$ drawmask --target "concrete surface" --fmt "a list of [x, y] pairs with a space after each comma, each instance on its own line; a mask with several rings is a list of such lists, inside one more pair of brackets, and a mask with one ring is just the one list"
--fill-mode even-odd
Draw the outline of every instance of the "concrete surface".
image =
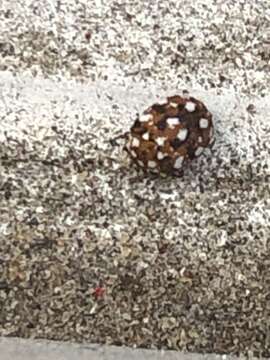
[[[68, 264], [61, 273], [54, 266], [59, 263], [51, 259], [55, 283], [48, 277], [44, 293], [33, 297], [40, 285], [40, 267], [47, 261], [42, 251], [31, 251], [32, 260], [20, 255], [20, 268], [25, 277], [13, 280], [17, 275], [17, 252], [28, 251], [24, 235], [19, 239], [15, 237], [18, 226], [22, 227], [21, 234], [28, 234], [34, 247], [40, 231], [18, 219], [18, 209], [22, 195], [19, 179], [23, 168], [24, 188], [31, 192], [46, 178], [48, 170], [40, 165], [42, 159], [52, 155], [60, 159], [64, 158], [66, 149], [73, 147], [80, 151], [75, 134], [83, 138], [84, 131], [89, 137], [86, 154], [102, 160], [96, 170], [99, 191], [103, 191], [107, 209], [122, 209], [119, 216], [112, 220], [109, 211], [107, 217], [111, 232], [102, 236], [102, 247], [114, 248], [114, 233], [119, 237], [117, 252], [122, 271], [136, 271], [138, 263], [149, 268], [145, 282], [144, 300], [150, 311], [147, 316], [154, 319], [137, 326], [141, 342], [136, 345], [142, 348], [146, 337], [143, 329], [147, 329], [152, 346], [165, 346], [162, 339], [171, 340], [178, 336], [178, 328], [167, 320], [164, 304], [178, 304], [175, 321], [181, 321], [184, 313], [189, 335], [179, 333], [184, 347], [189, 336], [194, 336], [195, 347], [207, 342], [208, 352], [247, 353], [269, 351], [268, 330], [267, 286], [269, 271], [268, 235], [269, 217], [269, 182], [266, 178], [269, 165], [267, 134], [270, 97], [251, 99], [256, 111], [252, 116], [246, 112], [250, 99], [231, 91], [206, 91], [198, 87], [193, 93], [207, 102], [216, 119], [217, 145], [212, 161], [213, 170], [224, 185], [217, 191], [214, 177], [206, 174], [211, 164], [203, 164], [205, 193], [195, 195], [201, 180], [199, 176], [186, 176], [183, 181], [160, 182], [152, 180], [151, 186], [141, 182], [132, 191], [129, 180], [134, 176], [132, 169], [122, 177], [121, 169], [128, 168], [119, 150], [114, 149], [116, 170], [108, 167], [111, 154], [109, 139], [127, 129], [136, 109], [144, 109], [154, 98], [156, 93], [167, 95], [161, 88], [144, 87], [141, 83], [126, 82], [126, 86], [116, 85], [108, 89], [104, 81], [86, 85], [62, 79], [62, 81], [26, 76], [14, 76], [7, 72], [0, 74], [1, 118], [0, 141], [4, 154], [15, 159], [30, 159], [33, 151], [36, 161], [17, 162], [13, 168], [6, 162], [1, 174], [2, 179], [13, 179], [17, 190], [8, 203], [5, 199], [1, 207], [1, 252], [8, 260], [0, 265], [12, 292], [2, 289], [2, 320], [0, 331], [1, 336], [45, 337], [78, 342], [109, 342], [115, 326], [123, 326], [113, 341], [126, 341], [126, 319], [137, 320], [132, 311], [133, 301], [126, 302], [127, 314], [122, 312], [125, 295], [117, 290], [122, 277], [115, 279], [112, 267], [110, 278], [106, 279], [106, 306], [97, 305], [89, 289], [89, 283], [94, 289], [95, 281], [89, 268], [89, 260], [96, 256], [85, 248], [82, 262], [79, 247], [74, 247], [72, 223], [83, 232], [90, 228], [98, 244], [103, 225], [93, 225], [86, 216], [77, 224], [78, 201], [85, 205], [83, 190], [87, 180], [79, 179], [69, 168], [58, 186], [71, 188], [73, 199], [67, 208], [71, 221], [63, 225], [70, 230], [70, 237], [66, 243], [71, 248], [61, 264]], [[213, 359], [222, 357], [166, 352], [145, 351], [111, 347], [87, 346], [17, 340], [7, 338], [0, 343], [0, 360], [11, 359], [80, 359]], [[132, 204], [138, 193], [148, 199], [144, 205], [134, 201], [140, 212], [147, 213], [149, 203], [156, 201], [155, 211], [169, 215], [163, 220], [165, 229], [173, 229], [173, 234], [159, 229], [160, 218], [154, 225], [151, 219], [140, 228], [140, 214], [135, 217], [126, 200], [129, 195]], [[159, 264], [160, 283], [152, 283], [155, 278], [153, 254], [157, 251], [156, 243], [164, 238], [175, 250], [167, 255], [173, 259], [169, 268], [166, 256]], [[124, 241], [120, 233], [131, 233], [139, 228], [143, 250], [134, 241], [129, 245], [132, 251], [142, 254], [139, 262], [135, 256], [130, 260], [131, 270], [126, 265]], [[218, 225], [226, 214], [234, 215], [236, 226], [239, 220], [237, 214], [242, 212], [244, 225], [231, 237]], [[182, 311], [186, 300], [179, 300], [178, 295], [160, 291], [168, 288], [168, 281], [173, 281], [171, 288], [188, 292], [192, 307], [190, 312]], [[27, 210], [21, 207], [22, 214], [33, 214], [42, 205], [47, 210], [46, 198], [42, 203], [37, 202], [38, 196], [32, 193]], [[197, 230], [197, 218], [192, 216], [199, 209], [201, 226], [215, 218], [216, 228], [212, 227], [204, 237]], [[62, 221], [60, 216], [55, 218], [54, 208], [48, 208], [53, 217], [49, 220], [37, 213], [43, 222], [52, 221], [44, 229], [44, 239], [49, 228], [56, 226], [61, 231]], [[74, 258], [78, 259], [81, 271], [89, 275], [84, 284], [85, 292], [78, 291], [77, 268], [72, 267]], [[69, 142], [56, 144], [51, 127], [62, 125]], [[191, 225], [180, 228], [184, 235], [194, 234], [183, 246], [178, 228], [172, 221], [174, 217]], [[116, 261], [116, 256], [109, 262], [109, 252], [101, 250], [106, 267], [97, 269], [109, 274], [108, 266]], [[158, 308], [150, 304], [149, 288], [160, 300]], [[246, 244], [228, 247], [238, 236], [249, 239]], [[55, 301], [60, 301], [60, 317], [50, 310]], [[231, 339], [229, 348], [227, 341], [221, 350], [217, 347], [225, 335]], [[104, 206], [103, 201], [93, 219], [102, 219]], [[150, 243], [145, 235], [149, 229], [153, 232], [156, 225], [157, 231], [149, 237], [156, 239]], [[168, 202], [178, 211], [177, 216], [170, 217]], [[76, 325], [62, 321], [65, 316], [78, 319]], [[249, 164], [254, 178], [245, 181]], [[132, 333], [125, 345], [133, 346]], [[187, 348], [195, 352], [201, 350], [188, 344]], [[159, 333], [160, 317], [165, 328]], [[182, 275], [186, 268], [191, 270], [186, 278]], [[224, 278], [228, 290], [225, 296], [223, 290]], [[217, 319], [211, 323], [208, 319], [217, 313]], [[20, 150], [23, 143], [27, 145], [26, 153]], [[55, 183], [51, 175], [52, 189], [58, 189]], [[193, 276], [196, 280], [193, 287], [189, 286]], [[226, 109], [234, 109], [234, 117]], [[106, 334], [102, 327], [106, 318]], [[61, 280], [60, 273], [69, 274]], [[220, 196], [226, 202], [216, 202]], [[115, 194], [114, 201], [110, 202], [111, 194]], [[250, 223], [255, 235], [249, 232]], [[217, 269], [212, 282], [213, 268]], [[204, 315], [198, 318], [197, 309]], [[91, 333], [89, 329], [96, 331], [95, 338]], [[72, 287], [64, 287], [68, 280]], [[212, 211], [202, 211], [209, 208], [212, 203]], [[114, 110], [113, 105], [118, 105], [118, 111]], [[90, 205], [95, 201], [90, 197]], [[91, 125], [90, 133], [87, 118]], [[232, 121], [237, 118], [236, 126]], [[117, 175], [117, 180], [111, 181]]]
[[[270, 113], [269, 30], [269, 0], [251, 1], [217, 0], [177, 1], [107, 0], [89, 0], [65, 1], [1, 0], [0, 5], [0, 87], [0, 151], [9, 158], [1, 165], [1, 179], [8, 187], [1, 205], [0, 232], [2, 236], [0, 270], [0, 335], [7, 336], [37, 337], [90, 343], [116, 341], [132, 346], [135, 333], [138, 347], [146, 343], [163, 347], [174, 342], [195, 352], [203, 348], [210, 352], [261, 353], [270, 358], [269, 309], [269, 215], [269, 121], [266, 114]], [[216, 118], [217, 141], [213, 156], [202, 160], [182, 181], [163, 182], [143, 180], [134, 186], [135, 173], [116, 150], [112, 154], [108, 139], [128, 129], [136, 111], [140, 112], [161, 97], [186, 88], [206, 103]], [[132, 358], [194, 359], [202, 356], [171, 352], [162, 353], [95, 346], [72, 345], [5, 338], [0, 343], [0, 359], [92, 359]], [[97, 165], [92, 175], [97, 195], [88, 188], [86, 172], [80, 177], [73, 168], [85, 155]], [[63, 221], [65, 228], [65, 250], [59, 261], [54, 261], [54, 255], [63, 245], [47, 249], [42, 242], [61, 229]], [[68, 149], [75, 149], [70, 169], [46, 165], [39, 159], [70, 159]], [[90, 293], [101, 279], [106, 287], [106, 299], [98, 306]], [[94, 221], [89, 224], [90, 212], [77, 224], [79, 209], [90, 208], [91, 202], [96, 204]], [[44, 181], [57, 200], [50, 203], [37, 188]], [[70, 197], [62, 215], [58, 199], [70, 189]], [[137, 292], [137, 288], [142, 289], [140, 302], [125, 301], [126, 295]], [[97, 253], [85, 242], [88, 226], [98, 249]], [[148, 315], [134, 327], [138, 317], [133, 308], [140, 314], [145, 307]], [[166, 246], [169, 254], [159, 256], [158, 247], [162, 240]], [[126, 234], [131, 234], [137, 229], [136, 241], [127, 241]], [[67, 140], [54, 133], [56, 122]], [[137, 281], [132, 275], [142, 273], [146, 267], [150, 270]], [[103, 259], [97, 266], [89, 267], [90, 259]], [[151, 300], [153, 296], [160, 299], [157, 307]], [[175, 323], [185, 324], [181, 333]], [[167, 305], [175, 315], [168, 317]], [[96, 280], [93, 274], [107, 274]], [[75, 118], [81, 124], [72, 127]], [[104, 232], [102, 223], [110, 225]], [[48, 258], [51, 267], [45, 269]], [[58, 83], [59, 74], [65, 78]], [[32, 74], [34, 79], [21, 75]], [[203, 358], [217, 358], [211, 354]], [[72, 226], [76, 229], [76, 242]], [[115, 278], [115, 268], [120, 270]], [[20, 177], [25, 180], [21, 187]], [[122, 277], [123, 272], [131, 277]]]
[[132, 349], [124, 347], [94, 345], [90, 344], [75, 344], [55, 342], [43, 340], [28, 340], [16, 338], [0, 338], [0, 360], [45, 360], [49, 359], [56, 360], [72, 360], [76, 359], [83, 360], [133, 360], [137, 359], [146, 360], [215, 360], [232, 360], [237, 358], [224, 355], [207, 354], [207, 355], [194, 354], [190, 353], [189, 354], [173, 351], [163, 351], [136, 349]]

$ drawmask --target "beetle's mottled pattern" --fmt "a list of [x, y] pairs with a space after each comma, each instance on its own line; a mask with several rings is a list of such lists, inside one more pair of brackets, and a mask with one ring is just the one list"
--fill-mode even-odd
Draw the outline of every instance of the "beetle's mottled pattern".
[[146, 110], [141, 116], [137, 118], [132, 127], [126, 144], [126, 148], [130, 155], [137, 165], [156, 173], [167, 173], [175, 175], [180, 175], [186, 163], [202, 154], [204, 149], [213, 142], [213, 126], [212, 115], [202, 102], [192, 97], [175, 95], [167, 98], [166, 102], [159, 104], [155, 104]]

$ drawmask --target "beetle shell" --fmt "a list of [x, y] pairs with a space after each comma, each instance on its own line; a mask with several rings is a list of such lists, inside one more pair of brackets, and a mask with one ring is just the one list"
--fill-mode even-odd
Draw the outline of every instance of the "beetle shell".
[[204, 149], [213, 143], [213, 137], [214, 133], [213, 128], [212, 114], [207, 109], [205, 105], [200, 101], [192, 97], [175, 95], [167, 98], [165, 102], [160, 104], [155, 104], [150, 107], [139, 117], [136, 120], [131, 128], [125, 147], [131, 157], [138, 166], [146, 170], [157, 173], [163, 173], [181, 176], [184, 167], [188, 162], [199, 156], [203, 153]]

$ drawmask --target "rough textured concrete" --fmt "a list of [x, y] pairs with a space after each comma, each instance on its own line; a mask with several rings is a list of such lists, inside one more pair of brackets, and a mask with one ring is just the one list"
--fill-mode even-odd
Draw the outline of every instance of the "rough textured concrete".
[[[269, 264], [269, 142], [267, 138], [269, 125], [265, 113], [269, 113], [269, 97], [250, 99], [235, 92], [197, 89], [192, 92], [208, 104], [215, 117], [217, 140], [212, 156], [206, 155], [180, 179], [138, 178], [138, 173], [125, 157], [120, 147], [111, 148], [110, 139], [127, 129], [137, 106], [144, 110], [152, 89], [139, 83], [128, 84], [128, 89], [119, 85], [106, 90], [106, 83], [101, 82], [85, 85], [62, 79], [62, 81], [24, 76], [14, 77], [7, 72], [0, 74], [0, 87], [2, 91], [0, 141], [1, 165], [0, 188], [0, 335], [7, 336], [77, 342], [98, 343], [144, 348], [154, 347], [184, 351], [269, 356]], [[105, 295], [99, 297], [94, 294], [100, 283], [105, 287]], [[257, 112], [249, 114], [246, 109], [252, 103]], [[165, 91], [157, 88], [154, 92], [166, 95]]]
[[85, 344], [85, 345], [70, 344], [57, 342], [30, 340], [25, 340], [14, 338], [1, 338], [0, 342], [1, 360], [45, 360], [49, 359], [58, 360], [72, 360], [76, 359], [85, 360], [137, 360], [192, 360], [232, 360], [237, 358], [222, 355], [224, 356], [210, 354], [206, 355], [192, 354], [186, 354], [174, 351], [160, 351], [150, 350], [132, 349], [123, 347], [92, 345]]
[[[269, 1], [201, 0], [192, 1], [94, 0], [0, 0], [0, 336], [44, 339], [80, 343], [102, 343], [148, 349], [158, 348], [197, 353], [239, 354], [270, 357], [270, 238], [270, 173], [269, 112], [270, 62]], [[216, 143], [212, 150], [207, 151], [188, 168], [181, 179], [146, 176], [137, 170], [122, 150], [123, 141], [117, 147], [111, 139], [131, 129], [137, 113], [141, 114], [147, 107], [184, 90], [203, 101], [214, 116]]]

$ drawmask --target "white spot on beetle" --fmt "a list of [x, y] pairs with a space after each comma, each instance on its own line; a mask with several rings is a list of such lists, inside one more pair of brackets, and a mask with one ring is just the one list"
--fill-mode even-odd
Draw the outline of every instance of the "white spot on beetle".
[[170, 104], [169, 105], [174, 108], [177, 108], [178, 106], [178, 104], [174, 102], [170, 102]]
[[203, 139], [200, 135], [198, 138], [198, 142], [201, 143], [203, 142]]
[[198, 147], [195, 152], [195, 156], [200, 156], [204, 150], [204, 148], [202, 147]]
[[162, 160], [165, 156], [165, 154], [161, 152], [158, 152], [157, 154], [157, 158], [158, 160]]
[[201, 129], [205, 129], [208, 128], [209, 124], [209, 123], [208, 119], [202, 118], [199, 120], [199, 125]]
[[147, 141], [148, 139], [149, 141], [149, 133], [147, 132], [143, 134], [142, 137], [143, 139]]
[[140, 143], [139, 139], [135, 137], [134, 137], [132, 141], [132, 146], [135, 147], [139, 147]]
[[169, 118], [168, 117], [167, 122], [170, 128], [172, 128], [177, 125], [179, 125], [179, 119], [176, 117], [171, 117], [173, 118]]
[[190, 101], [188, 101], [185, 106], [185, 107], [187, 111], [191, 112], [195, 111], [196, 107], [196, 104]]
[[142, 116], [141, 114], [140, 120], [139, 118], [140, 122], [147, 122], [152, 120], [153, 119], [153, 115], [151, 114], [143, 114]]
[[138, 162], [139, 166], [144, 167], [144, 163], [142, 161], [138, 160]]
[[165, 141], [166, 141], [166, 138], [164, 137], [158, 137], [159, 138], [156, 138], [155, 142], [158, 144], [156, 145], [163, 146]]
[[154, 161], [150, 161], [152, 160], [148, 161], [148, 167], [151, 168], [155, 168], [156, 166], [156, 162]]
[[188, 130], [185, 128], [181, 128], [183, 129], [180, 129], [177, 135], [177, 138], [182, 141], [185, 141], [187, 137], [188, 133]]
[[176, 169], [180, 169], [182, 166], [184, 158], [185, 157], [181, 156], [177, 158], [174, 164], [174, 168]]

